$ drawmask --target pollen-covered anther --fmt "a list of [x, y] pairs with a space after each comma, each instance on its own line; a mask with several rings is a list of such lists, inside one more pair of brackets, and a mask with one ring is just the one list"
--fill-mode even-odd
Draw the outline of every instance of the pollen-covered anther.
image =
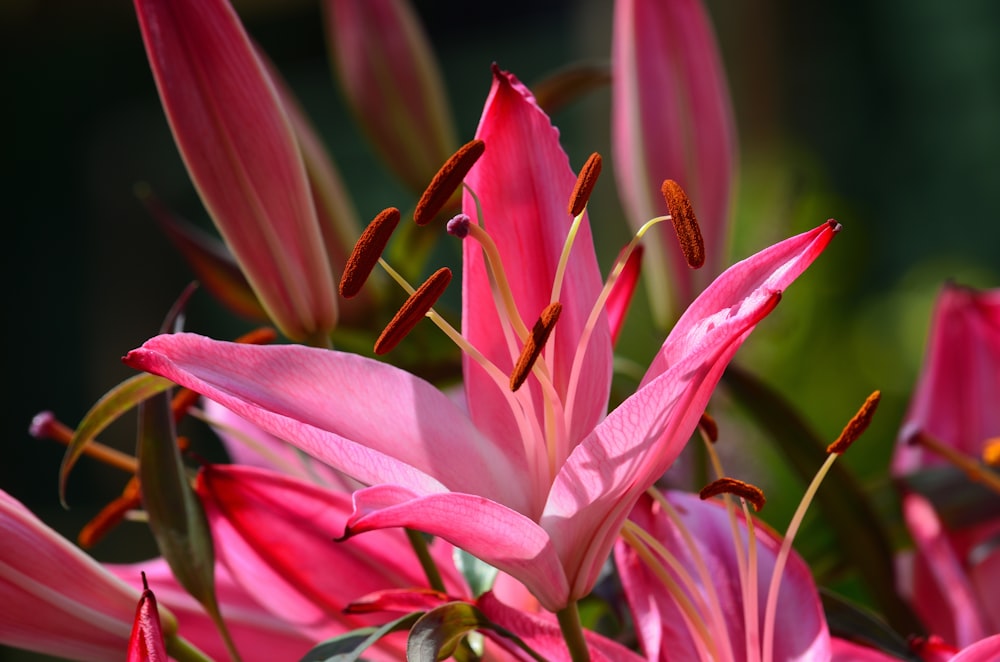
[[357, 295], [375, 267], [400, 219], [400, 213], [397, 208], [391, 207], [383, 210], [369, 223], [357, 241], [347, 261], [339, 285], [339, 293], [346, 299]]
[[701, 416], [698, 425], [708, 440], [713, 443], [717, 442], [719, 434], [718, 426], [714, 418], [705, 411]]
[[562, 305], [558, 302], [553, 302], [545, 308], [531, 330], [523, 347], [520, 355], [510, 377], [510, 391], [517, 391], [525, 381], [542, 351], [561, 313]]
[[753, 506], [755, 512], [761, 510], [767, 501], [761, 489], [749, 483], [731, 477], [723, 477], [712, 482], [701, 489], [698, 496], [703, 500], [722, 494], [732, 494], [745, 500]]
[[600, 155], [595, 152], [588, 159], [581, 170], [570, 198], [568, 209], [570, 216], [575, 218], [583, 211], [587, 204], [601, 171], [602, 159]]
[[429, 277], [407, 300], [385, 328], [375, 343], [374, 352], [378, 355], [384, 354], [395, 348], [402, 339], [411, 332], [416, 325], [428, 312], [444, 292], [451, 280], [452, 274], [451, 270], [446, 267], [442, 267]]
[[982, 457], [984, 463], [992, 467], [1000, 467], [1000, 437], [993, 437], [985, 441], [983, 446]]
[[705, 248], [699, 225], [689, 198], [677, 182], [673, 180], [665, 180], [662, 185], [661, 192], [666, 202], [674, 230], [680, 245], [681, 250], [689, 267], [695, 269], [702, 267], [705, 261]]
[[880, 391], [874, 391], [848, 423], [835, 441], [827, 447], [827, 453], [843, 454], [853, 442], [857, 440], [868, 427], [879, 403], [881, 395]]
[[458, 188], [472, 167], [485, 151], [485, 144], [482, 140], [476, 139], [465, 144], [454, 153], [439, 170], [425, 190], [415, 208], [413, 219], [416, 224], [422, 226], [428, 223], [441, 211]]

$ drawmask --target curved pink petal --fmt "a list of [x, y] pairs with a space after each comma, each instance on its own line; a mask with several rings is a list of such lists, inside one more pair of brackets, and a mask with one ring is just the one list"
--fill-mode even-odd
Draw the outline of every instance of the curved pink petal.
[[1000, 288], [982, 292], [949, 283], [941, 292], [936, 303], [923, 369], [899, 435], [899, 442], [893, 462], [893, 470], [896, 475], [946, 463], [940, 456], [922, 447], [905, 443], [914, 435], [923, 432], [973, 458], [980, 458], [987, 438], [1000, 437], [1000, 389]]
[[677, 180], [692, 199], [705, 242], [707, 265], [697, 272], [688, 268], [667, 225], [660, 225], [658, 241], [650, 242], [646, 269], [654, 314], [664, 324], [720, 271], [726, 259], [728, 221], [736, 158], [735, 126], [721, 60], [708, 17], [699, 0], [617, 0], [615, 4], [612, 51], [612, 125], [616, 180], [629, 222], [636, 228], [652, 218], [666, 213], [666, 204], [658, 192], [664, 179]]
[[555, 540], [569, 577], [573, 578], [572, 595], [579, 597], [588, 593], [620, 527], [636, 498], [670, 466], [690, 437], [726, 365], [758, 322], [775, 307], [779, 293], [823, 250], [839, 227], [829, 222], [812, 231], [781, 242], [730, 268], [692, 304], [661, 348], [639, 390], [608, 415], [574, 451], [556, 477], [541, 523]]
[[[478, 220], [497, 245], [520, 315], [529, 329], [550, 302], [557, 265], [572, 221], [566, 208], [577, 179], [559, 142], [558, 133], [527, 89], [513, 75], [494, 68], [494, 81], [475, 137], [485, 141], [485, 151], [465, 180], [481, 202], [482, 219], [471, 195], [466, 192], [462, 208], [474, 221]], [[573, 360], [579, 351], [580, 334], [603, 285], [586, 216], [575, 239], [559, 297], [563, 310], [548, 345], [555, 386], [564, 403], [567, 397]], [[466, 238], [463, 248], [463, 335], [499, 368], [509, 374], [515, 362], [502, 331], [481, 250], [477, 243]], [[576, 387], [573, 417], [567, 422], [570, 447], [579, 441], [605, 413], [610, 385], [611, 341], [606, 315], [602, 313], [589, 344], [582, 374]], [[515, 427], [507, 404], [497, 385], [475, 362], [465, 358], [465, 384], [472, 417], [478, 427], [500, 443], [521, 444], [509, 434]], [[530, 379], [525, 386], [531, 388], [537, 412], [543, 411], [538, 384]]]
[[499, 569], [516, 577], [525, 584], [545, 607], [554, 611], [566, 606], [568, 591], [567, 581], [549, 536], [535, 522], [503, 505], [475, 495], [453, 493], [422, 496], [404, 488], [391, 485], [382, 485], [361, 490], [354, 495], [355, 513], [349, 521], [346, 533], [351, 535], [371, 530], [393, 527], [409, 527], [440, 537]]
[[[510, 606], [502, 602], [491, 592], [487, 592], [477, 600], [476, 605], [492, 622], [515, 634], [533, 650], [547, 660], [554, 662], [570, 662], [569, 654], [557, 621], [552, 615], [530, 613]], [[620, 644], [588, 630], [584, 630], [584, 635], [589, 649], [592, 662], [641, 662], [644, 658]], [[483, 633], [504, 649], [522, 659], [527, 659], [522, 650], [506, 638], [487, 630]]]
[[996, 662], [1000, 657], [1000, 634], [995, 634], [962, 649], [956, 656], [952, 658], [951, 662]]
[[627, 258], [619, 277], [615, 282], [609, 294], [606, 304], [606, 308], [612, 335], [612, 342], [616, 343], [620, 332], [624, 324], [626, 315], [633, 295], [638, 284], [644, 251], [644, 247], [639, 243]]
[[[679, 563], [694, 583], [683, 591], [698, 607], [714, 646], [719, 647], [715, 659], [731, 659], [724, 651], [727, 646], [736, 662], [759, 659], [759, 655], [747, 651], [745, 604], [737, 554], [745, 554], [749, 532], [742, 514], [738, 515], [741, 550], [737, 552], [728, 512], [719, 501], [701, 501], [697, 495], [673, 492], [664, 495], [677, 512], [680, 525], [668, 517], [662, 506], [647, 496], [642, 498], [629, 518], [660, 542]], [[699, 651], [705, 650], [705, 642], [698, 643], [676, 601], [660, 580], [630, 546], [620, 541], [615, 547], [615, 556], [627, 600], [633, 613], [646, 657], [651, 660], [699, 659]], [[828, 659], [830, 652], [829, 634], [817, 591], [809, 568], [797, 554], [792, 554], [784, 571], [778, 600], [776, 626], [773, 636], [773, 659], [810, 661]], [[767, 593], [781, 541], [770, 529], [755, 521], [758, 593], [757, 603], [748, 607], [757, 612], [759, 637], [772, 636], [762, 631]], [[687, 543], [680, 526], [690, 534], [694, 546]], [[670, 568], [669, 573], [676, 581], [681, 582], [676, 570]]]
[[[122, 658], [126, 653], [140, 591], [115, 577], [94, 560], [40, 521], [17, 500], [0, 489], [0, 643], [55, 656], [98, 661]], [[168, 613], [164, 615], [165, 630], [172, 633], [177, 629], [174, 617]], [[139, 586], [140, 577], [137, 572], [130, 580]]]
[[[236, 584], [224, 566], [216, 564], [215, 573], [216, 592], [225, 621], [237, 647], [248, 659], [274, 660], [300, 659], [317, 641], [310, 633], [296, 628], [267, 610]], [[212, 659], [219, 660], [229, 659], [229, 654], [213, 622], [204, 610], [179, 584], [162, 557], [131, 564], [110, 564], [105, 567], [113, 574], [129, 582], [144, 572], [150, 585], [156, 592], [160, 604], [168, 606], [177, 618], [179, 634], [197, 647]], [[115, 659], [120, 656], [120, 652], [102, 659]]]
[[167, 334], [153, 338], [123, 358], [128, 365], [157, 374], [213, 399], [261, 428], [363, 483], [394, 483], [424, 494], [449, 490], [483, 494], [517, 508], [527, 508], [527, 497], [508, 476], [520, 474], [523, 458], [510, 458], [480, 434], [461, 410], [434, 386], [390, 365], [351, 354], [294, 345], [259, 346], [215, 341], [193, 334]]
[[306, 339], [332, 330], [337, 321], [336, 294], [303, 163], [291, 127], [272, 84], [231, 6], [222, 0], [134, 0], [141, 30], [160, 96], [178, 148], [202, 200], [268, 313], [285, 334], [294, 339]]

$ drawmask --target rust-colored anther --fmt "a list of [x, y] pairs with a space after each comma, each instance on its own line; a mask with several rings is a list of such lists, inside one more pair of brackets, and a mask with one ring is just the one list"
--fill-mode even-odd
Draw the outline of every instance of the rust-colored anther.
[[705, 252], [704, 243], [695, 214], [689, 199], [686, 194], [677, 182], [673, 180], [665, 180], [662, 185], [661, 191], [667, 205], [675, 233], [688, 266], [694, 269], [702, 267], [705, 261]]
[[583, 211], [588, 202], [602, 168], [602, 157], [595, 151], [588, 159], [581, 170], [570, 198], [568, 209], [570, 216], [575, 218]]
[[98, 543], [109, 532], [116, 526], [121, 523], [128, 512], [141, 508], [141, 493], [138, 480], [134, 476], [127, 484], [121, 495], [106, 506], [91, 520], [82, 528], [77, 538], [77, 542], [82, 548], [87, 549]]
[[987, 439], [983, 446], [982, 457], [985, 464], [992, 467], [1000, 467], [1000, 437], [992, 437], [994, 438]]
[[426, 314], [446, 289], [452, 277], [452, 271], [444, 266], [429, 277], [407, 300], [385, 328], [375, 343], [374, 350], [376, 354], [381, 355], [387, 353], [397, 346], [400, 341], [413, 330], [416, 325]]
[[417, 204], [414, 213], [414, 222], [418, 225], [426, 225], [441, 211], [458, 188], [472, 167], [485, 151], [485, 144], [482, 140], [476, 139], [467, 143], [457, 150], [439, 170], [425, 190]]
[[357, 295], [375, 267], [400, 219], [400, 213], [397, 208], [391, 207], [383, 210], [367, 226], [357, 241], [346, 263], [339, 285], [339, 293], [345, 298], [351, 298]]
[[519, 389], [526, 379], [544, 347], [561, 313], [562, 305], [558, 302], [553, 302], [546, 307], [532, 328], [510, 377], [510, 389], [515, 392]]
[[766, 499], [761, 489], [749, 483], [728, 477], [723, 477], [712, 482], [701, 489], [699, 493], [700, 499], [705, 500], [721, 494], [732, 494], [744, 499], [752, 505], [755, 512], [760, 511], [766, 503]]
[[857, 440], [869, 425], [880, 401], [881, 394], [876, 389], [866, 400], [861, 407], [844, 428], [837, 439], [827, 447], [827, 453], [843, 454], [853, 442]]
[[698, 424], [699, 428], [703, 431], [706, 437], [710, 442], [714, 443], [718, 441], [719, 432], [717, 423], [713, 417], [705, 411], [701, 416]]

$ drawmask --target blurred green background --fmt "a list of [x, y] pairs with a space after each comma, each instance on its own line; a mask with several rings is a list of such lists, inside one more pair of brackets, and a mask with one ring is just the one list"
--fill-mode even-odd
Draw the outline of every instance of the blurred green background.
[[[921, 359], [932, 299], [945, 278], [984, 288], [1000, 285], [1000, 4], [987, 0], [941, 3], [930, 0], [845, 0], [822, 3], [764, 0], [751, 3], [710, 2], [734, 98], [742, 154], [734, 257], [742, 257], [775, 240], [836, 217], [846, 229], [738, 356], [800, 408], [821, 434], [832, 439], [870, 390], [882, 388], [884, 402], [869, 435], [845, 460], [869, 488], [885, 488], [885, 465]], [[131, 192], [136, 182], [146, 181], [165, 202], [187, 218], [204, 223], [206, 218], [175, 150], [158, 101], [130, 3], [124, 1], [6, 0], [0, 6], [5, 122], [4, 216], [13, 236], [5, 262], [8, 394], [0, 485], [69, 537], [123, 488], [125, 476], [84, 459], [70, 478], [69, 513], [57, 506], [56, 477], [63, 448], [27, 436], [31, 416], [46, 408], [72, 426], [107, 389], [132, 374], [118, 359], [153, 333], [191, 276]], [[572, 61], [608, 62], [611, 1], [477, 3], [453, 0], [415, 2], [440, 59], [463, 142], [473, 136], [495, 62], [530, 85]], [[329, 144], [365, 220], [389, 204], [405, 208], [415, 202], [375, 159], [350, 119], [329, 72], [317, 1], [235, 1], [247, 27], [287, 77]], [[591, 93], [555, 116], [575, 168], [594, 150], [610, 159], [607, 88]], [[755, 435], [731, 439], [748, 473], [772, 496], [790, 487], [789, 498], [769, 506], [771, 519], [782, 529], [801, 491]], [[591, 216], [606, 269], [626, 237], [609, 171], [594, 194]], [[154, 552], [141, 526], [125, 526], [93, 551], [100, 560], [136, 560]], [[639, 297], [622, 352], [639, 362], [647, 359], [663, 334], [647, 324]], [[214, 316], [215, 304], [200, 292], [189, 314], [188, 328], [227, 338], [243, 328], [236, 322]], [[126, 421], [103, 435], [104, 442], [128, 450], [135, 433]], [[11, 653], [0, 650], [0, 659], [41, 659]]]

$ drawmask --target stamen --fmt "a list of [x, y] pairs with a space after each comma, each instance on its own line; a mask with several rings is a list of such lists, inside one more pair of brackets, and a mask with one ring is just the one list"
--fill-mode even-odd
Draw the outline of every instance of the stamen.
[[880, 401], [881, 394], [876, 389], [866, 400], [859, 410], [848, 423], [835, 441], [827, 447], [827, 453], [843, 454], [853, 442], [857, 440], [869, 425]]
[[463, 240], [469, 234], [471, 222], [471, 218], [467, 214], [461, 213], [455, 216], [446, 223], [446, 230], [449, 234]]
[[524, 382], [542, 351], [561, 313], [562, 306], [558, 301], [548, 305], [542, 312], [527, 338], [519, 358], [512, 372], [510, 379], [510, 391], [517, 391]]
[[476, 139], [465, 144], [454, 153], [435, 175], [418, 202], [414, 212], [414, 223], [423, 226], [430, 222], [442, 209], [461, 184], [468, 172], [485, 151], [485, 144], [482, 140]]
[[705, 251], [703, 238], [689, 198], [677, 182], [673, 180], [665, 180], [662, 185], [661, 191], [667, 205], [675, 233], [678, 239], [681, 250], [689, 267], [695, 269], [702, 267], [705, 261]]
[[346, 263], [339, 285], [339, 293], [346, 298], [351, 298], [357, 295], [375, 267], [400, 219], [400, 213], [398, 209], [391, 207], [385, 209], [374, 218], [365, 229], [357, 241]]
[[[71, 442], [74, 434], [72, 429], [56, 419], [52, 412], [47, 411], [39, 413], [35, 416], [29, 429], [29, 434], [37, 439], [48, 439], [67, 445]], [[83, 454], [94, 458], [106, 464], [133, 474], [137, 472], [137, 460], [132, 456], [100, 443], [94, 439], [83, 448]]]
[[992, 467], [1000, 467], [1000, 437], [996, 437], [985, 440], [982, 455], [983, 462]]
[[[919, 432], [910, 438], [908, 442], [918, 444], [937, 454], [964, 472], [971, 481], [980, 483], [986, 487], [1000, 494], [1000, 475], [986, 467], [982, 466], [978, 460], [965, 454], [951, 446], [938, 440], [923, 432]], [[984, 459], [990, 449], [986, 448], [984, 452]]]
[[601, 171], [602, 163], [601, 156], [595, 152], [587, 160], [580, 172], [575, 186], [570, 198], [568, 209], [570, 216], [574, 218], [582, 213], [586, 206]]
[[446, 267], [442, 267], [424, 282], [407, 300], [385, 328], [375, 343], [374, 350], [376, 354], [381, 355], [391, 351], [409, 333], [431, 308], [447, 287], [452, 277], [452, 271]]
[[755, 512], [760, 511], [766, 503], [766, 499], [761, 489], [749, 483], [730, 477], [724, 477], [716, 480], [702, 488], [699, 493], [699, 497], [703, 500], [722, 494], [733, 494], [749, 502], [754, 508]]
[[699, 421], [698, 426], [705, 435], [708, 441], [715, 443], [718, 441], [719, 432], [717, 423], [713, 417], [705, 411]]
[[267, 327], [262, 327], [253, 330], [236, 338], [234, 342], [240, 344], [246, 344], [263, 345], [273, 343], [277, 338], [277, 333], [273, 328]]
[[87, 549], [92, 547], [102, 540], [105, 535], [124, 520], [128, 512], [141, 508], [141, 492], [138, 479], [134, 477], [127, 484], [121, 495], [106, 506], [90, 521], [82, 528], [77, 538], [77, 542], [82, 548]]

